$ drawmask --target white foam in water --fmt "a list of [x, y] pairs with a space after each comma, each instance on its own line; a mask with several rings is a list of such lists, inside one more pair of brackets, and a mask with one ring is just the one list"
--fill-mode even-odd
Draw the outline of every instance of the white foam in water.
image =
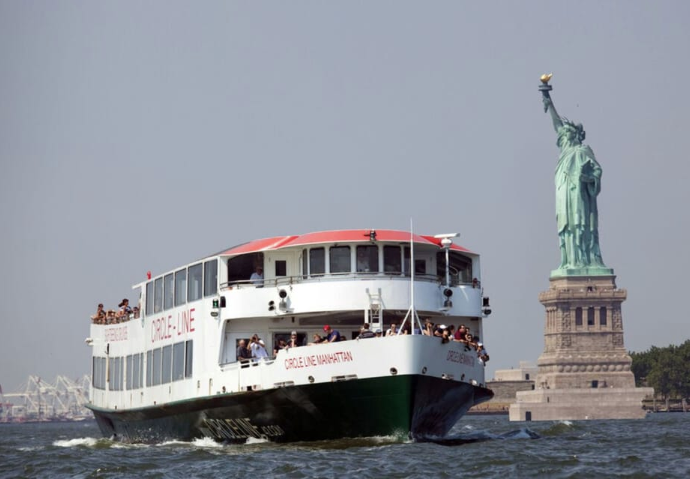
[[191, 443], [194, 447], [209, 448], [222, 448], [224, 445], [212, 439], [207, 437], [203, 437], [205, 438], [200, 438], [194, 439]]
[[254, 444], [261, 444], [270, 442], [269, 440], [264, 438], [260, 438], [248, 437], [245, 443], [245, 444], [249, 445]]
[[98, 440], [94, 438], [87, 437], [85, 438], [78, 438], [66, 440], [62, 440], [54, 441], [53, 445], [57, 447], [76, 447], [81, 446], [92, 447], [96, 445]]

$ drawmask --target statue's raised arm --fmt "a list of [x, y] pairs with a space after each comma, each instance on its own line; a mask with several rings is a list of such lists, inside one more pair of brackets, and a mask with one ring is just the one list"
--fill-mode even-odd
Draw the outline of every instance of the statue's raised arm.
[[543, 74], [540, 79], [542, 83], [539, 89], [542, 93], [543, 97], [544, 109], [545, 112], [549, 112], [551, 116], [555, 131], [558, 132], [559, 127], [563, 126], [563, 122], [561, 118], [558, 114], [549, 93], [552, 88], [548, 83], [552, 76], [552, 74]]

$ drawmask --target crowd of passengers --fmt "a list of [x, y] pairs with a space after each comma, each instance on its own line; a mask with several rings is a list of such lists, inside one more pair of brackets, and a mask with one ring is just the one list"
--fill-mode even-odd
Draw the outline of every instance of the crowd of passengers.
[[125, 297], [118, 306], [119, 310], [108, 309], [110, 310], [105, 310], [103, 304], [98, 304], [96, 313], [91, 316], [92, 322], [96, 324], [114, 324], [128, 321], [139, 317], [140, 308], [138, 307], [131, 308], [129, 305], [129, 300]]
[[[424, 327], [421, 331], [415, 327], [415, 334], [420, 334], [440, 338], [441, 343], [447, 343], [451, 341], [463, 343], [466, 351], [475, 351], [482, 365], [489, 361], [489, 354], [480, 339], [470, 333], [470, 327], [461, 324], [457, 329], [452, 325], [447, 326], [442, 324], [436, 326], [428, 317], [424, 322]], [[255, 333], [247, 344], [245, 340], [240, 340], [237, 352], [237, 357], [240, 362], [258, 361], [270, 357], [263, 340]], [[313, 333], [312, 341], [305, 345], [310, 346], [341, 341], [345, 341], [346, 337], [326, 324], [323, 328], [324, 334]], [[289, 341], [280, 338], [273, 351], [273, 357], [277, 356], [279, 351], [297, 347], [306, 346], [298, 341], [297, 331], [292, 331]], [[381, 329], [371, 331], [369, 323], [364, 323], [356, 339], [363, 339], [383, 337], [384, 335]], [[391, 336], [411, 334], [409, 325], [399, 329], [394, 322], [385, 334], [386, 337]]]

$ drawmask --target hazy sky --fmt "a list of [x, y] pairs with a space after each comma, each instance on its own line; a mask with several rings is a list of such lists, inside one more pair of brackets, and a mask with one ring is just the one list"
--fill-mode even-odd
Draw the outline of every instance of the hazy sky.
[[629, 291], [623, 310], [626, 348], [634, 351], [680, 343], [689, 338], [685, 283], [690, 266], [689, 245], [690, 159], [681, 139], [689, 135], [690, 1], [401, 2], [397, 1], [349, 2], [97, 2], [0, 0], [0, 219], [2, 223], [0, 338], [0, 382], [7, 393], [33, 373], [52, 380], [57, 373], [76, 377], [89, 371], [89, 316], [100, 301], [113, 308], [150, 269], [155, 274], [250, 239], [332, 229], [365, 228], [408, 229], [412, 217], [417, 233], [461, 232], [460, 244], [482, 254], [483, 282], [495, 311], [485, 323], [485, 341], [493, 357], [486, 375], [539, 357], [543, 349], [544, 307], [537, 301], [559, 259], [555, 220], [553, 175], [558, 155], [556, 137], [537, 90], [541, 73], [554, 71], [552, 96], [559, 113], [584, 124], [587, 139], [604, 171], [599, 202], [601, 247], [605, 263], [616, 270], [618, 286]]

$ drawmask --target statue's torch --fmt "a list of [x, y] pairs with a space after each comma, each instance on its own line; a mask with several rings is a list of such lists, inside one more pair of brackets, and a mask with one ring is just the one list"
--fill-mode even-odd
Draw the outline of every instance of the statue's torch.
[[544, 111], [546, 112], [548, 109], [548, 103], [551, 101], [549, 92], [552, 90], [552, 86], [548, 84], [548, 83], [553, 75], [552, 73], [548, 74], [543, 74], [540, 78], [542, 83], [539, 87], [539, 91], [542, 93], [544, 101]]

